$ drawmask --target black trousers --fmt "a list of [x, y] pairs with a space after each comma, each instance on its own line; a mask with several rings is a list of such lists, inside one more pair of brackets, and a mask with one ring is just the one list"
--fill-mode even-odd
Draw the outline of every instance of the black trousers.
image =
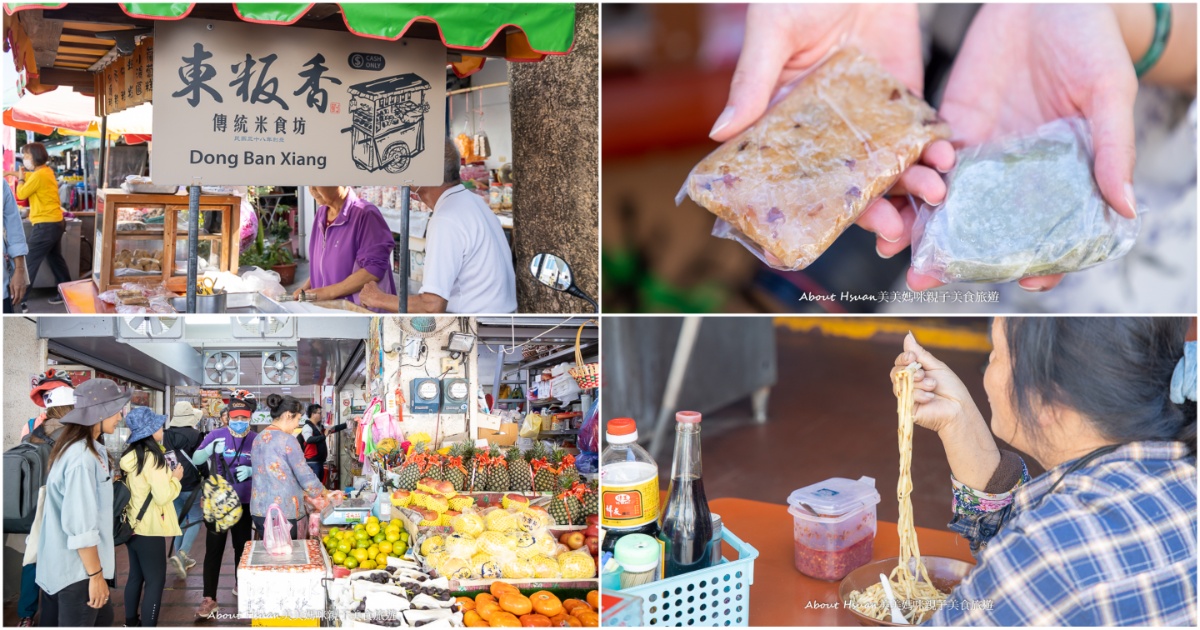
[[[125, 589], [124, 606], [127, 626], [157, 626], [166, 577], [166, 551], [167, 537], [134, 535], [126, 545], [129, 558], [129, 574]], [[138, 617], [140, 601], [140, 624]]]
[[3, 314], [11, 314], [15, 312], [13, 304], [11, 298], [3, 298]]
[[[85, 579], [65, 587], [56, 594], [51, 595], [43, 591], [41, 595], [41, 617], [38, 625], [48, 627], [112, 627], [114, 619], [114, 611], [111, 601], [106, 602], [103, 607], [97, 609], [89, 607], [89, 580]], [[110, 582], [110, 589], [114, 582]]]
[[69, 269], [61, 251], [61, 239], [65, 231], [65, 221], [54, 223], [39, 223], [34, 225], [28, 244], [29, 249], [26, 259], [30, 288], [34, 285], [38, 271], [44, 261], [48, 263], [57, 284], [71, 281]]
[[235, 582], [237, 568], [240, 564], [245, 544], [251, 540], [252, 534], [252, 518], [249, 505], [244, 504], [241, 518], [230, 530], [215, 534], [206, 523], [205, 555], [203, 569], [203, 596], [216, 600], [222, 562], [228, 538], [232, 537], [234, 546], [235, 566]]

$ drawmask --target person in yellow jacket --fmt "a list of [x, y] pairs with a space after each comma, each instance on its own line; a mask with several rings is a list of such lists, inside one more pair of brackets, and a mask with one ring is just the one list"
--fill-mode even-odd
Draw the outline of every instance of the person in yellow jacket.
[[[28, 274], [28, 286], [32, 287], [43, 261], [48, 263], [57, 285], [68, 282], [72, 279], [61, 249], [61, 240], [66, 228], [59, 195], [58, 183], [53, 169], [48, 164], [49, 156], [44, 144], [35, 142], [27, 144], [22, 148], [23, 169], [16, 173], [5, 173], [18, 176], [16, 195], [19, 200], [28, 200], [30, 209], [28, 218], [33, 225], [32, 233], [28, 241], [28, 251], [25, 262]], [[49, 302], [55, 305], [62, 304], [61, 296], [55, 295]], [[22, 301], [21, 310], [27, 312], [26, 304]]]
[[178, 462], [179, 455], [173, 452], [165, 453], [162, 444], [166, 416], [157, 414], [146, 407], [133, 407], [124, 419], [131, 433], [127, 441], [128, 446], [120, 461], [120, 468], [124, 471], [131, 495], [126, 515], [135, 535], [126, 543], [129, 559], [129, 573], [125, 589], [124, 606], [127, 626], [157, 626], [165, 583], [167, 566], [166, 545], [169, 538], [182, 535], [173, 502], [181, 491], [182, 468]]

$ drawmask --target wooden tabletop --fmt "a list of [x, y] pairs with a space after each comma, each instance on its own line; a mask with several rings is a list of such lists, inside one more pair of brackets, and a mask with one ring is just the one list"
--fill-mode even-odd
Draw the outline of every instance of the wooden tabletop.
[[[711, 511], [720, 515], [724, 526], [760, 553], [754, 564], [754, 573], [750, 599], [750, 626], [857, 626], [857, 621], [850, 612], [841, 610], [838, 598], [839, 582], [814, 579], [799, 573], [794, 566], [793, 517], [786, 511], [788, 506], [733, 498], [712, 499], [709, 503]], [[916, 528], [922, 555], [947, 557], [974, 563], [967, 541], [950, 531]], [[879, 522], [873, 552], [873, 560], [898, 556], [898, 538], [895, 523]], [[735, 555], [730, 549], [725, 549], [731, 558]], [[819, 605], [832, 605], [826, 609]]]

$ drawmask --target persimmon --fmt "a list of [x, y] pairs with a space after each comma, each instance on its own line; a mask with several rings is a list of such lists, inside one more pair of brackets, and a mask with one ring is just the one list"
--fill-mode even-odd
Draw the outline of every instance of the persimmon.
[[477, 606], [482, 603], [488, 601], [495, 603], [498, 603], [498, 601], [494, 596], [489, 593], [485, 592], [481, 592], [476, 595], [474, 599]]
[[583, 606], [577, 606], [571, 610], [567, 610], [565, 614], [578, 618], [583, 614], [588, 612], [592, 612], [589, 607]]
[[481, 618], [476, 611], [472, 610], [464, 612], [464, 625], [468, 627], [489, 627], [489, 623]]
[[575, 616], [580, 622], [583, 627], [599, 627], [599, 614], [591, 610], [581, 611], [581, 612]]
[[498, 580], [494, 580], [489, 587], [490, 594], [496, 598], [498, 602], [502, 595], [507, 594], [520, 594], [519, 589], [509, 583]]
[[462, 596], [455, 598], [456, 600], [462, 608], [463, 611], [471, 611], [475, 610], [476, 606], [476, 602], [470, 598], [465, 596]]
[[519, 593], [504, 593], [499, 600], [499, 604], [502, 610], [506, 611], [518, 616], [528, 614], [532, 611], [532, 603], [530, 599]]
[[576, 618], [570, 616], [564, 613], [551, 617], [551, 623], [552, 627], [582, 627], [582, 623]]
[[556, 616], [564, 613], [562, 602], [551, 592], [543, 590], [533, 593], [530, 597], [534, 611], [552, 618]]
[[593, 610], [599, 612], [600, 609], [599, 594], [598, 590], [592, 590], [587, 593], [586, 598], [587, 603], [591, 606]]
[[570, 614], [577, 608], [583, 607], [584, 608], [589, 608], [587, 603], [578, 599], [571, 598], [569, 599], [563, 600], [562, 604], [565, 612]]
[[501, 611], [496, 613], [495, 613], [489, 621], [489, 625], [492, 627], [521, 627], [521, 623], [516, 616], [508, 612]]
[[498, 603], [486, 601], [477, 604], [476, 612], [480, 615], [479, 616], [490, 623], [494, 616], [502, 611]]
[[527, 614], [519, 617], [522, 626], [527, 627], [550, 627], [551, 623], [550, 619], [544, 615], [538, 614]]

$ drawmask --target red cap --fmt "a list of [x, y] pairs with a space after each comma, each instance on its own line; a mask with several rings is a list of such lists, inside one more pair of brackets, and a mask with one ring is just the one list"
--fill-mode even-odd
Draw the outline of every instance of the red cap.
[[635, 421], [631, 418], [616, 418], [608, 422], [606, 433], [616, 436], [625, 435], [630, 435], [636, 433], [637, 429]]
[[701, 419], [701, 415], [699, 412], [689, 411], [681, 411], [676, 414], [676, 421], [680, 423], [700, 423]]

